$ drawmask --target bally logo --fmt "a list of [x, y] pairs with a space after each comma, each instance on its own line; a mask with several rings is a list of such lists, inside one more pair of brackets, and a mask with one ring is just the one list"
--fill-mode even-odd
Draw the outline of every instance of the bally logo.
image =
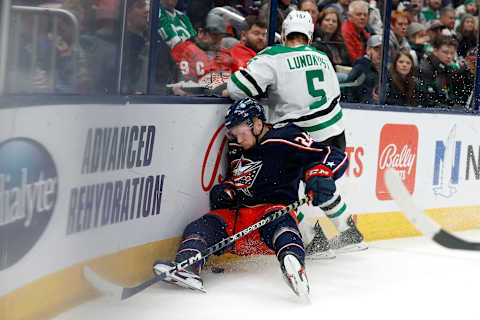
[[418, 137], [418, 128], [414, 125], [390, 124], [385, 124], [382, 129], [380, 135], [377, 170], [376, 189], [376, 197], [380, 200], [392, 200], [391, 196], [386, 187], [384, 181], [384, 173], [387, 168], [393, 168], [398, 171], [410, 194], [414, 193], [417, 155]]

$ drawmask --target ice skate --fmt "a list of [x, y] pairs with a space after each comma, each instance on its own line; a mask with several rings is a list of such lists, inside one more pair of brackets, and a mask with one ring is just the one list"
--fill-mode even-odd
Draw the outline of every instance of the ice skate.
[[362, 251], [368, 249], [368, 245], [363, 241], [363, 236], [356, 226], [353, 220], [352, 216], [350, 216], [347, 221], [349, 228], [342, 232], [338, 235], [330, 240], [329, 239], [330, 248], [334, 250], [336, 254], [337, 253], [345, 253], [349, 252]]
[[186, 288], [199, 291], [206, 292], [203, 285], [203, 281], [200, 276], [188, 270], [179, 270], [170, 275], [169, 270], [176, 264], [172, 262], [164, 260], [159, 260], [154, 263], [153, 269], [154, 273], [158, 276], [163, 276], [162, 281], [180, 286]]
[[305, 268], [295, 254], [291, 253], [286, 253], [280, 260], [281, 268], [285, 280], [289, 286], [297, 296], [304, 297], [308, 297], [309, 291], [309, 285], [307, 277], [305, 272]]
[[322, 229], [318, 221], [317, 221], [313, 227], [314, 233], [314, 237], [312, 241], [306, 246], [305, 251], [307, 259], [315, 260], [326, 259], [335, 259], [335, 254], [333, 250], [331, 250], [329, 242]]

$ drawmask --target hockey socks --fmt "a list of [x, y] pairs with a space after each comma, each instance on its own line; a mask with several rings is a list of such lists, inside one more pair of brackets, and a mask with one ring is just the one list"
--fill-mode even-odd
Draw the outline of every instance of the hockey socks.
[[347, 223], [348, 213], [347, 215], [346, 208], [347, 208], [346, 204], [338, 193], [336, 192], [332, 199], [320, 205], [320, 208], [324, 211], [326, 215], [334, 224], [339, 232], [342, 232], [349, 228], [349, 225]]

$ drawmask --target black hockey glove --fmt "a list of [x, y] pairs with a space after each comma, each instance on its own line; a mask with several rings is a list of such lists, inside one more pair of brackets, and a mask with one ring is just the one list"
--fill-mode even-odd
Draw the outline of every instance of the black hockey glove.
[[223, 183], [225, 184], [219, 184], [214, 186], [210, 191], [210, 206], [211, 210], [221, 209], [226, 208], [233, 208], [236, 204], [236, 198], [235, 200], [236, 194], [235, 189], [231, 185]]
[[307, 170], [305, 176], [306, 185], [305, 189], [305, 193], [311, 197], [312, 197], [312, 203], [315, 207], [331, 199], [334, 195], [336, 188], [334, 180], [331, 178], [332, 174], [331, 170], [322, 164], [319, 164]]

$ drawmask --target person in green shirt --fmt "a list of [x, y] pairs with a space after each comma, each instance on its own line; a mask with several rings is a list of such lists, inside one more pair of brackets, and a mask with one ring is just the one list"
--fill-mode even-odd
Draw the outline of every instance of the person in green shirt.
[[174, 8], [177, 4], [178, 0], [160, 0], [159, 23], [159, 27], [158, 31], [161, 37], [172, 50], [177, 45], [196, 36], [197, 34], [188, 16], [177, 10]]
[[440, 18], [440, 9], [442, 5], [442, 0], [427, 0], [427, 7], [423, 8], [421, 11], [425, 19], [425, 22], [429, 22], [433, 20], [439, 20]]

